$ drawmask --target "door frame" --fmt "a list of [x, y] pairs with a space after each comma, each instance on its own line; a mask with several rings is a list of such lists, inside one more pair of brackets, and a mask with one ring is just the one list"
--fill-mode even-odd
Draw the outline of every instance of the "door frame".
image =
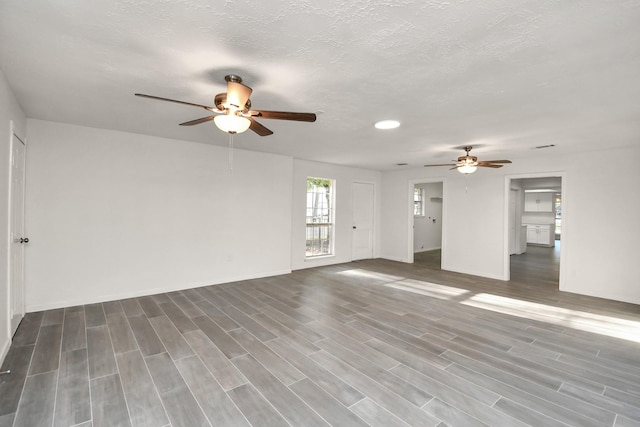
[[[7, 273], [7, 323], [9, 338], [13, 337], [18, 324], [14, 330], [13, 324], [14, 320], [13, 305], [14, 290], [12, 286], [12, 246], [14, 242], [12, 240], [13, 222], [13, 187], [12, 183], [13, 177], [13, 169], [12, 165], [14, 152], [14, 144], [18, 143], [23, 144], [24, 148], [23, 186], [23, 194], [22, 201], [23, 205], [22, 212], [23, 217], [22, 222], [22, 233], [24, 238], [25, 224], [25, 205], [26, 181], [25, 177], [26, 169], [26, 138], [22, 138], [18, 135], [12, 120], [10, 122], [10, 138], [9, 175], [8, 208], [8, 222], [7, 227], [8, 231], [7, 254], [7, 260], [8, 264]], [[21, 271], [22, 277], [21, 284], [22, 282], [22, 304], [21, 321], [26, 312], [24, 274], [24, 247], [22, 244], [19, 249], [23, 250]]]
[[[565, 282], [565, 270], [563, 267], [563, 262], [566, 258], [567, 248], [570, 244], [570, 227], [564, 228], [565, 224], [570, 213], [570, 208], [568, 216], [567, 212], [566, 203], [571, 198], [567, 198], [566, 179], [566, 172], [544, 172], [542, 173], [515, 174], [505, 175], [504, 180], [504, 219], [504, 246], [503, 275], [503, 280], [507, 281], [510, 280], [510, 270], [509, 237], [509, 199], [511, 191], [511, 180], [533, 178], [561, 178], [560, 192], [562, 196], [562, 242], [560, 246], [559, 279], [559, 290], [562, 290]], [[569, 233], [565, 233], [569, 228]]]
[[516, 232], [519, 228], [516, 220], [514, 220], [520, 204], [519, 201], [520, 190], [518, 189], [510, 188], [510, 193], [508, 201], [509, 205], [509, 213], [507, 219], [509, 226], [509, 255], [520, 254], [519, 248], [520, 240], [518, 233]]
[[414, 216], [413, 197], [414, 187], [418, 184], [442, 183], [442, 189], [443, 198], [442, 205], [442, 215], [441, 226], [442, 230], [441, 245], [441, 268], [446, 265], [447, 255], [446, 247], [447, 213], [447, 181], [445, 178], [440, 177], [436, 178], [409, 179], [408, 183], [407, 191], [407, 222], [408, 226], [407, 233], [408, 237], [407, 242], [407, 256], [406, 254], [407, 263], [414, 263]]

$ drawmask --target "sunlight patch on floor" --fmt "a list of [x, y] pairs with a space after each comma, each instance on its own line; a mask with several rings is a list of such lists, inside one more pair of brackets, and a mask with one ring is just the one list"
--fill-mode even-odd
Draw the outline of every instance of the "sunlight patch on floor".
[[461, 303], [466, 305], [524, 318], [545, 322], [561, 326], [623, 339], [640, 343], [640, 322], [553, 306], [484, 293], [480, 293], [469, 298]]
[[[410, 279], [406, 279], [388, 283], [383, 286], [445, 300], [460, 299], [459, 297], [468, 294], [472, 294], [459, 303], [465, 305], [523, 318], [544, 322], [560, 326], [637, 342], [640, 342], [640, 322], [560, 307], [553, 306], [485, 293], [473, 294], [471, 290]], [[388, 278], [392, 276], [369, 274], [365, 276], [380, 279], [384, 276]]]
[[403, 280], [405, 277], [389, 275], [385, 274], [362, 269], [351, 269], [348, 270], [337, 272], [338, 275], [342, 275], [346, 276], [357, 277], [389, 282], [394, 281]]
[[393, 288], [407, 291], [419, 294], [447, 300], [470, 292], [469, 290], [427, 282], [412, 279], [408, 279], [386, 284], [385, 286]]

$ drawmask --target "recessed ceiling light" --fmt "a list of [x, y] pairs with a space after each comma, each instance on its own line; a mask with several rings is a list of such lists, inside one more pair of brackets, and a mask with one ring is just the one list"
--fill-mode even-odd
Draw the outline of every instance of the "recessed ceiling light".
[[380, 129], [392, 129], [396, 128], [400, 126], [400, 122], [395, 120], [383, 120], [375, 123], [375, 128]]

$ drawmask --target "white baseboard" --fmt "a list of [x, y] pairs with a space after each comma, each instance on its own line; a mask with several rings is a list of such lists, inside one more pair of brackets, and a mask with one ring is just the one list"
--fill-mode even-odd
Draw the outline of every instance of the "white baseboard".
[[6, 357], [8, 353], [11, 343], [11, 339], [10, 339], [4, 343], [3, 342], [2, 349], [0, 352], [0, 366], [3, 364]]
[[405, 263], [409, 263], [407, 259], [400, 258], [394, 257], [385, 256], [381, 256], [381, 259], [384, 259], [392, 261], [400, 262]]
[[146, 289], [142, 291], [98, 296], [91, 298], [87, 298], [75, 300], [57, 301], [45, 304], [27, 305], [26, 312], [35, 312], [60, 308], [112, 301], [158, 294], [183, 290], [240, 281], [287, 274], [291, 273], [290, 269], [267, 272], [229, 277], [219, 279], [212, 282], [190, 283], [185, 283], [170, 287]]
[[430, 251], [435, 250], [439, 250], [442, 248], [440, 247], [434, 247], [430, 248], [417, 250], [414, 251], [414, 253], [418, 253]]
[[443, 270], [475, 276], [487, 278], [503, 281], [507, 281], [508, 280], [501, 275], [497, 275], [486, 272], [475, 271], [471, 270], [465, 270], [453, 268], [447, 267], [449, 266], [442, 265], [441, 268]]

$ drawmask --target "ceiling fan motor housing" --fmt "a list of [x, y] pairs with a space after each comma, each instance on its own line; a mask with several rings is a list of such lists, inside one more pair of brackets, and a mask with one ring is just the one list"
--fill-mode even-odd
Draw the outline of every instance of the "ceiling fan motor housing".
[[239, 76], [237, 75], [231, 74], [225, 76], [225, 81], [228, 82], [242, 83], [243, 79]]
[[464, 156], [458, 157], [458, 162], [464, 162], [466, 163], [471, 162], [475, 163], [477, 162], [477, 158], [476, 156], [472, 156], [466, 155], [468, 156]]
[[[228, 109], [227, 98], [227, 93], [220, 93], [215, 96], [214, 100], [214, 104], [218, 110], [223, 111], [227, 110]], [[241, 112], [246, 113], [250, 110], [251, 106], [251, 101], [247, 100], [243, 110], [241, 110]]]

